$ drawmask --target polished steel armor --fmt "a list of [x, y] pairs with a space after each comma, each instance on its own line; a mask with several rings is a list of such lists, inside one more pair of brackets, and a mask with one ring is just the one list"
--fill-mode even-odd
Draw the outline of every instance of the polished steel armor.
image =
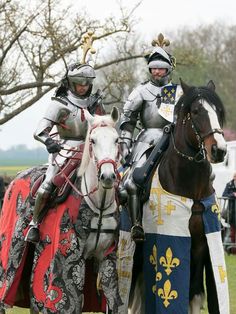
[[[149, 81], [149, 82], [139, 85], [130, 95], [124, 106], [124, 111], [120, 125], [121, 133], [121, 142], [123, 154], [123, 158], [127, 158], [126, 154], [132, 150], [131, 159], [131, 163], [138, 160], [141, 156], [150, 146], [154, 146], [158, 141], [162, 135], [162, 130], [165, 125], [173, 121], [174, 106], [182, 93], [180, 85], [170, 83], [164, 86], [160, 87]], [[139, 118], [142, 128], [134, 142], [133, 140], [133, 135], [138, 120]]]
[[55, 139], [61, 146], [60, 154], [54, 153], [49, 155], [49, 163], [44, 180], [38, 190], [34, 209], [33, 218], [30, 224], [31, 226], [26, 236], [27, 241], [37, 242], [35, 239], [35, 231], [37, 230], [38, 220], [38, 216], [48, 199], [54, 188], [52, 181], [53, 177], [57, 174], [61, 167], [65, 162], [67, 158], [71, 157], [74, 152], [67, 149], [73, 147], [75, 148], [85, 141], [87, 130], [87, 122], [84, 114], [84, 110], [88, 110], [92, 114], [105, 114], [100, 91], [94, 94], [90, 94], [86, 97], [82, 96], [81, 97], [75, 96], [69, 89], [67, 93], [57, 97], [52, 97], [49, 107], [39, 124], [34, 134], [34, 138], [45, 144], [51, 137], [51, 131], [56, 131], [56, 135]]
[[45, 140], [50, 136], [49, 134], [54, 125], [56, 126], [59, 137], [61, 144], [65, 142], [66, 139], [71, 141], [66, 143], [73, 146], [78, 145], [78, 142], [85, 139], [87, 128], [87, 122], [84, 118], [82, 109], [86, 109], [90, 111], [93, 115], [99, 107], [103, 113], [105, 112], [101, 103], [101, 93], [92, 94], [88, 97], [84, 98], [77, 97], [68, 90], [68, 95], [60, 97], [53, 97], [47, 110], [43, 118], [39, 123], [38, 127], [34, 134], [35, 139], [41, 141], [39, 142], [45, 143]]
[[[141, 167], [146, 160], [146, 152], [157, 144], [163, 135], [163, 127], [173, 121], [174, 117], [174, 107], [182, 93], [180, 85], [169, 83], [163, 86], [163, 81], [156, 85], [152, 80], [138, 86], [130, 95], [124, 106], [124, 110], [120, 126], [121, 132], [120, 139], [121, 150], [123, 157], [123, 163], [132, 167], [131, 168], [121, 187], [120, 192], [121, 198], [127, 197], [127, 202], [132, 224], [131, 235], [134, 241], [143, 241], [145, 236], [141, 224], [141, 203], [139, 187], [133, 182], [133, 172], [136, 167]], [[135, 130], [138, 121], [139, 119], [142, 129], [134, 140], [133, 138]]]

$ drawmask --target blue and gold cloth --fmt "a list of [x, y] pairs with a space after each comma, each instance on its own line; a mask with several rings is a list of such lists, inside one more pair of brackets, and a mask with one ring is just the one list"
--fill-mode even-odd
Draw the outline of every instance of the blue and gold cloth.
[[[143, 226], [145, 231], [146, 239], [143, 252], [144, 260], [145, 302], [145, 313], [150, 314], [188, 314], [189, 302], [190, 262], [191, 237], [189, 230], [189, 222], [193, 200], [168, 193], [161, 186], [156, 172], [153, 179], [149, 201], [144, 204], [143, 213]], [[214, 194], [209, 197], [201, 200], [205, 208], [203, 218], [208, 245], [215, 279], [220, 310], [220, 314], [229, 314], [229, 303], [228, 286], [222, 241], [221, 239], [220, 216], [220, 210]], [[127, 251], [124, 246], [123, 248], [127, 256]], [[127, 224], [126, 226], [126, 238], [127, 236]]]

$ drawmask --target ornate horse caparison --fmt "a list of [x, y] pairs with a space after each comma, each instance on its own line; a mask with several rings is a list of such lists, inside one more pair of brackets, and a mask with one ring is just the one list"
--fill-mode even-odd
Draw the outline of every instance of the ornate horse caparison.
[[[82, 309], [88, 311], [96, 311], [90, 303], [90, 310], [83, 308], [85, 296], [84, 292], [86, 260], [95, 259], [99, 286], [103, 291], [110, 312], [117, 313], [121, 302], [118, 289], [116, 267], [116, 246], [118, 233], [117, 231], [119, 216], [117, 209], [116, 188], [119, 183], [119, 175], [117, 169], [119, 160], [118, 137], [115, 125], [119, 118], [119, 111], [114, 107], [110, 115], [93, 117], [86, 110], [84, 112], [88, 121], [88, 130], [77, 178], [71, 185], [71, 192], [64, 202], [51, 207], [43, 219], [40, 226], [40, 242], [34, 247], [24, 240], [32, 214], [33, 208], [29, 201], [30, 188], [43, 167], [29, 169], [19, 174], [11, 183], [6, 193], [0, 222], [0, 308], [4, 314], [4, 308], [15, 305], [20, 306], [19, 300], [27, 299], [25, 304], [30, 305], [35, 312], [50, 313], [82, 313]], [[93, 289], [88, 286], [85, 293], [91, 294]], [[96, 278], [92, 284], [96, 287]]]
[[[163, 155], [152, 180], [149, 200], [144, 204], [143, 213], [143, 225], [145, 232], [146, 240], [143, 245], [144, 269], [140, 283], [145, 283], [140, 290], [131, 289], [130, 313], [137, 313], [137, 308], [139, 313], [159, 313], [200, 314], [204, 298], [204, 270], [207, 296], [207, 306], [210, 314], [229, 314], [229, 306], [228, 291], [223, 248], [220, 233], [219, 209], [213, 186], [213, 177], [211, 163], [222, 162], [226, 153], [226, 143], [223, 135], [222, 126], [225, 118], [224, 107], [220, 99], [216, 93], [214, 84], [211, 80], [206, 87], [190, 87], [181, 81], [183, 94], [175, 107], [175, 120], [170, 135], [169, 146]], [[140, 296], [136, 291], [142, 291]]]

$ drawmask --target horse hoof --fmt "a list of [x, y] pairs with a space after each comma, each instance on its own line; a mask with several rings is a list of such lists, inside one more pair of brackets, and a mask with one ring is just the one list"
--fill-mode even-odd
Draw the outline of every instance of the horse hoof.
[[36, 227], [32, 226], [28, 231], [28, 232], [25, 238], [25, 241], [34, 243], [38, 243], [40, 239], [39, 229]]
[[145, 241], [145, 234], [143, 228], [140, 224], [135, 224], [131, 229], [131, 237], [134, 242], [141, 242]]

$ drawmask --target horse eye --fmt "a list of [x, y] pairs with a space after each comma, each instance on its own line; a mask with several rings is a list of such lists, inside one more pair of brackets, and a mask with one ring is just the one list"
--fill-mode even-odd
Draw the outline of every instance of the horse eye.
[[116, 144], [120, 143], [119, 142], [119, 138], [116, 138], [115, 143]]
[[192, 114], [197, 115], [199, 111], [198, 110], [197, 108], [196, 108], [192, 110]]
[[95, 144], [95, 140], [91, 138], [90, 140], [91, 144]]

